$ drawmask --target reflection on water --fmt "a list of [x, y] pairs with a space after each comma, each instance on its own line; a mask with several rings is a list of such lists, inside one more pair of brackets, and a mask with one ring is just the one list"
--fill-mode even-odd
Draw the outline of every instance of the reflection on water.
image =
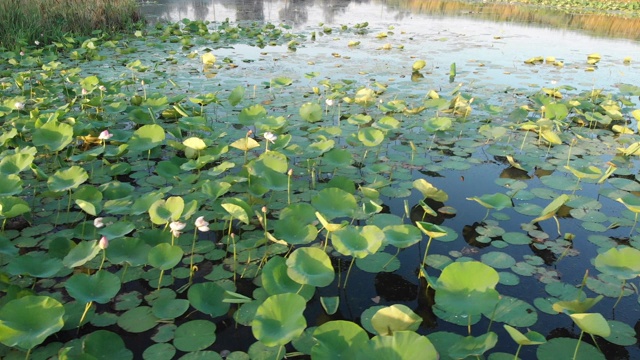
[[515, 4], [475, 2], [471, 3], [441, 0], [270, 0], [159, 0], [153, 3], [143, 3], [142, 11], [150, 20], [159, 19], [178, 21], [182, 19], [220, 21], [227, 19], [234, 21], [250, 20], [255, 21], [284, 22], [295, 26], [315, 25], [321, 22], [329, 24], [342, 23], [353, 23], [361, 21], [379, 22], [400, 21], [419, 15], [443, 17], [466, 17], [501, 22], [511, 22], [523, 24], [531, 24], [562, 29], [571, 29], [584, 30], [600, 36], [640, 39], [640, 19], [609, 15], [577, 14], [568, 14], [563, 11], [552, 9], [542, 9], [529, 6]]

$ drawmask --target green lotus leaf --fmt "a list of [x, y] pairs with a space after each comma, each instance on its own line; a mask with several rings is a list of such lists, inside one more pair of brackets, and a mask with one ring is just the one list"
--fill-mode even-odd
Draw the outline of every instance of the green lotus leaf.
[[228, 145], [232, 147], [243, 151], [248, 151], [255, 148], [259, 147], [260, 145], [258, 142], [251, 137], [245, 137], [237, 140]]
[[336, 313], [338, 310], [340, 302], [340, 297], [338, 296], [333, 296], [329, 297], [325, 296], [321, 296], [320, 299], [321, 304], [324, 310], [328, 315], [332, 315]]
[[73, 127], [68, 124], [59, 122], [55, 119], [52, 119], [33, 132], [33, 145], [37, 147], [44, 147], [53, 152], [57, 152], [63, 149], [73, 141]]
[[113, 332], [105, 330], [97, 330], [83, 337], [82, 342], [82, 346], [83, 354], [91, 356], [97, 360], [103, 360], [116, 359], [128, 360], [133, 359], [134, 355], [130, 350], [126, 348], [123, 339], [117, 334]]
[[192, 320], [181, 325], [176, 329], [173, 342], [174, 346], [180, 351], [189, 352], [197, 351], [206, 349], [214, 343], [216, 339], [216, 326], [213, 322], [206, 320]]
[[352, 218], [358, 208], [358, 207], [355, 197], [351, 194], [339, 188], [332, 187], [330, 188], [326, 188], [318, 192], [311, 200], [311, 204], [323, 215], [329, 220], [336, 218], [343, 217]]
[[327, 286], [333, 282], [335, 275], [329, 256], [323, 251], [317, 248], [299, 248], [293, 251], [286, 261], [287, 268], [287, 273], [289, 277], [298, 283], [321, 287]]
[[615, 276], [621, 279], [632, 279], [640, 275], [640, 250], [630, 247], [622, 247], [618, 248], [612, 248], [596, 256], [594, 264], [597, 269], [603, 273]]
[[416, 359], [435, 360], [439, 358], [437, 351], [431, 342], [426, 336], [422, 336], [412, 331], [398, 331], [389, 336], [376, 336], [371, 339], [357, 353], [355, 359], [362, 360]]
[[436, 118], [431, 118], [427, 120], [423, 123], [423, 127], [427, 132], [434, 133], [440, 131], [445, 131], [451, 128], [453, 124], [453, 119], [446, 117], [434, 117]]
[[448, 200], [448, 194], [442, 190], [438, 189], [431, 184], [427, 181], [423, 179], [416, 179], [412, 184], [414, 188], [421, 192], [424, 198], [429, 198], [439, 202], [444, 202]]
[[64, 325], [63, 317], [64, 313], [64, 309], [61, 303], [51, 297], [45, 296], [26, 296], [9, 301], [0, 308], [0, 343], [10, 347], [19, 347], [26, 350], [32, 349], [43, 342], [47, 337], [59, 331]]
[[450, 313], [459, 314], [477, 315], [492, 311], [499, 300], [499, 295], [495, 288], [499, 280], [499, 275], [496, 270], [480, 262], [474, 261], [467, 262], [457, 262], [447, 265], [434, 285], [436, 292], [435, 299], [437, 306]]
[[148, 264], [158, 269], [163, 270], [168, 270], [174, 268], [182, 259], [184, 253], [181, 247], [174, 245], [166, 243], [162, 243], [157, 245], [150, 249], [148, 253]]
[[27, 202], [20, 198], [13, 196], [4, 196], [0, 198], [0, 219], [5, 218], [5, 219], [12, 218], [19, 216], [23, 214], [31, 212], [31, 208], [29, 206]]
[[54, 275], [64, 267], [60, 259], [50, 257], [48, 254], [40, 252], [31, 252], [14, 258], [7, 264], [6, 269], [7, 272], [12, 275], [26, 275], [39, 278], [48, 278]]
[[438, 238], [446, 236], [448, 233], [446, 229], [437, 225], [431, 223], [420, 221], [416, 221], [416, 225], [418, 229], [420, 229], [423, 233], [432, 238]]
[[556, 198], [542, 210], [540, 216], [532, 220], [531, 223], [534, 223], [551, 218], [555, 215], [562, 205], [564, 205], [571, 198], [566, 194], [562, 194]]
[[76, 188], [89, 179], [89, 175], [82, 167], [76, 166], [71, 167], [63, 170], [59, 170], [55, 172], [53, 176], [49, 177], [47, 183], [50, 190], [55, 192], [59, 192], [68, 191]]
[[377, 146], [382, 143], [385, 137], [384, 133], [380, 130], [373, 127], [366, 127], [359, 130], [357, 135], [358, 139], [362, 142], [362, 144], [368, 147], [373, 147]]
[[[554, 338], [538, 346], [536, 353], [536, 359], [541, 360], [574, 359], [605, 360], [605, 355], [594, 346], [586, 342], [571, 338]], [[578, 350], [576, 353], [576, 347]]]
[[274, 236], [279, 239], [283, 240], [289, 244], [294, 245], [309, 243], [316, 239], [318, 232], [317, 228], [311, 224], [311, 221], [307, 222], [304, 222], [294, 216], [290, 216], [275, 221], [273, 222], [274, 230]]
[[342, 359], [353, 359], [361, 347], [368, 343], [369, 338], [365, 330], [353, 322], [341, 320], [334, 320], [325, 323], [316, 328], [313, 333], [313, 337], [316, 341], [311, 350], [311, 355], [313, 359], [325, 360]]
[[286, 293], [298, 293], [307, 301], [311, 299], [315, 291], [315, 287], [308, 285], [301, 285], [293, 280], [289, 277], [285, 258], [278, 256], [274, 256], [265, 264], [261, 274], [261, 279], [263, 288], [270, 295], [274, 295]]
[[307, 325], [306, 321], [303, 315], [306, 306], [306, 302], [302, 296], [292, 293], [287, 293], [269, 296], [258, 308], [255, 317], [251, 324], [253, 335], [262, 343], [267, 346], [283, 346], [302, 334]]
[[483, 195], [479, 197], [475, 197], [467, 198], [467, 200], [472, 200], [477, 202], [484, 207], [490, 209], [502, 210], [502, 209], [513, 206], [513, 203], [510, 197], [504, 194], [500, 193], [493, 194], [489, 194]]
[[166, 201], [161, 199], [156, 201], [152, 203], [148, 210], [149, 215], [151, 220], [154, 224], [161, 225], [166, 224], [172, 221], [177, 221], [181, 216], [184, 209], [184, 201], [181, 197], [173, 196], [174, 197], [169, 197]]
[[576, 313], [569, 315], [575, 323], [579, 326], [581, 330], [590, 334], [604, 337], [608, 337], [611, 333], [609, 325], [606, 319], [599, 313]]
[[3, 180], [0, 184], [0, 196], [9, 196], [18, 194], [22, 192], [22, 181], [19, 175], [13, 174], [3, 175]]
[[121, 221], [114, 223], [104, 227], [98, 230], [98, 234], [102, 235], [106, 237], [110, 240], [122, 237], [128, 234], [133, 231], [137, 227], [133, 223], [126, 221]]
[[225, 289], [222, 287], [212, 282], [208, 282], [206, 283], [202, 283], [194, 284], [189, 288], [187, 296], [190, 303], [195, 309], [206, 314], [208, 314], [213, 317], [221, 316], [227, 313], [230, 308], [230, 303], [224, 303]]
[[592, 298], [577, 299], [569, 301], [560, 301], [553, 303], [552, 309], [560, 313], [566, 313], [570, 314], [575, 313], [584, 313], [587, 311], [605, 297], [603, 295], [599, 295], [598, 297]]
[[123, 264], [125, 263], [131, 266], [141, 266], [146, 264], [148, 260], [148, 254], [151, 248], [145, 241], [139, 238], [126, 238], [122, 237], [109, 241], [109, 245], [105, 252], [108, 260], [113, 264]]
[[33, 162], [34, 158], [34, 154], [29, 152], [23, 151], [21, 152], [17, 152], [13, 154], [8, 154], [3, 157], [0, 161], [0, 174], [7, 175], [13, 174], [17, 174], [30, 167]]
[[96, 239], [89, 241], [82, 241], [72, 248], [69, 252], [63, 259], [63, 265], [69, 268], [73, 268], [84, 265], [87, 262], [93, 259], [101, 250]]
[[101, 203], [103, 199], [103, 195], [101, 191], [97, 188], [93, 186], [89, 185], [80, 185], [73, 195], [73, 198], [76, 204], [84, 211], [90, 215], [97, 216], [101, 211], [102, 207]]
[[152, 313], [151, 307], [147, 306], [139, 306], [127, 311], [118, 317], [117, 323], [119, 327], [130, 333], [141, 333], [149, 330], [157, 326], [160, 319], [156, 318]]
[[449, 350], [449, 356], [455, 359], [464, 359], [468, 357], [473, 357], [482, 356], [487, 351], [491, 349], [496, 345], [498, 338], [497, 334], [493, 332], [489, 332], [478, 337], [469, 336], [465, 337], [454, 344]]
[[100, 271], [94, 274], [90, 275], [82, 273], [76, 273], [65, 282], [65, 288], [70, 295], [79, 302], [84, 303], [96, 302], [102, 304], [107, 303], [116, 296], [120, 289], [121, 285], [119, 277], [107, 271]]
[[399, 225], [390, 225], [386, 226], [382, 229], [384, 233], [384, 241], [398, 248], [406, 248], [411, 246], [422, 240], [422, 234], [418, 228], [414, 226], [406, 224]]
[[538, 315], [534, 307], [525, 301], [517, 298], [503, 295], [493, 310], [483, 312], [483, 314], [494, 321], [506, 323], [512, 326], [525, 327], [534, 325], [538, 319]]
[[227, 212], [232, 218], [237, 219], [241, 221], [246, 224], [249, 224], [249, 220], [252, 215], [252, 211], [251, 208], [245, 201], [238, 198], [226, 198], [221, 205]]
[[546, 338], [541, 334], [537, 332], [529, 330], [524, 334], [510, 325], [504, 324], [503, 326], [507, 331], [513, 340], [519, 345], [537, 345], [542, 344], [546, 342]]
[[376, 312], [371, 319], [371, 323], [377, 334], [385, 336], [391, 335], [397, 331], [407, 330], [416, 331], [422, 321], [421, 317], [414, 313], [411, 309], [404, 305], [400, 304], [395, 304], [388, 307], [384, 307]]
[[247, 126], [253, 126], [259, 121], [263, 120], [266, 116], [266, 109], [262, 105], [256, 104], [245, 108], [239, 113], [238, 117], [240, 124]]
[[318, 104], [309, 102], [304, 104], [300, 108], [299, 113], [302, 119], [306, 121], [311, 123], [316, 122], [322, 120], [323, 111], [322, 107]]
[[196, 151], [200, 151], [205, 149], [208, 147], [207, 146], [203, 140], [197, 137], [189, 137], [183, 141], [183, 145], [188, 148]]
[[166, 136], [163, 128], [157, 124], [148, 124], [150, 125], [145, 125], [135, 130], [128, 142], [128, 150], [131, 152], [143, 152], [148, 151], [158, 146], [164, 142]]
[[640, 213], [640, 196], [632, 195], [626, 195], [615, 200], [621, 203], [629, 210], [635, 213]]
[[354, 100], [355, 103], [361, 106], [366, 107], [370, 106], [376, 103], [377, 99], [377, 97], [375, 91], [371, 89], [367, 88], [363, 88], [363, 89], [358, 90], [355, 95]]
[[385, 236], [384, 232], [374, 225], [367, 225], [361, 228], [348, 225], [334, 232], [331, 237], [332, 244], [339, 253], [347, 256], [351, 256], [359, 258], [363, 258], [370, 254], [375, 253], [381, 246]]
[[334, 148], [323, 154], [323, 162], [329, 165], [336, 167], [345, 167], [349, 165], [353, 162], [353, 156], [351, 152], [345, 149]]

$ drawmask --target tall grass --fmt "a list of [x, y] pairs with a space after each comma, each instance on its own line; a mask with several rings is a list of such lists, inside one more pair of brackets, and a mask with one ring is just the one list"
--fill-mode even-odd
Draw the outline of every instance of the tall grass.
[[37, 41], [44, 44], [60, 38], [65, 35], [88, 35], [98, 29], [106, 32], [130, 29], [141, 20], [136, 0], [0, 0], [0, 48], [15, 50], [28, 45], [33, 45]]

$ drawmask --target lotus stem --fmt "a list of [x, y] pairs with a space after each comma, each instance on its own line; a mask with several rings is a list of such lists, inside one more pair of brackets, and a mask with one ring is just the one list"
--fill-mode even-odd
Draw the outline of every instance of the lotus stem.
[[579, 337], [578, 342], [575, 349], [573, 357], [573, 360], [576, 360], [577, 358], [578, 350], [581, 342], [582, 336], [583, 338], [584, 331], [581, 331], [581, 333]]
[[555, 221], [556, 222], [558, 235], [561, 235], [560, 225], [559, 221], [555, 215], [554, 214], [553, 218]]
[[86, 304], [85, 303], [85, 308], [83, 313], [79, 321], [78, 327], [78, 331], [82, 324], [87, 314], [93, 303], [93, 301], [91, 301]]
[[276, 356], [275, 360], [279, 360], [281, 355], [281, 352], [283, 348], [283, 346], [281, 345], [278, 350], [278, 352]]
[[520, 351], [522, 347], [522, 343], [521, 345], [520, 343], [515, 354], [514, 359], [514, 360], [518, 360], [518, 356]]
[[72, 195], [71, 193], [71, 189], [68, 190], [69, 195], [67, 207], [67, 215], [70, 211], [71, 207], [71, 199]]
[[102, 270], [104, 264], [106, 259], [106, 249], [102, 249], [102, 258], [100, 266], [98, 270], [98, 272]]
[[484, 222], [488, 217], [491, 209], [489, 208], [487, 208], [487, 211], [485, 215], [481, 221], [482, 222]]
[[635, 212], [635, 216], [633, 225], [629, 234], [629, 236], [630, 238], [633, 233], [637, 224], [638, 220], [638, 212]]
[[620, 293], [615, 304], [614, 303], [613, 308], [614, 310], [620, 301], [624, 293], [624, 289], [626, 284], [626, 279], [623, 279], [623, 282], [621, 288]]
[[522, 151], [523, 148], [529, 132], [529, 131], [528, 129], [525, 133], [525, 135], [522, 142], [520, 147], [520, 151]]
[[427, 256], [430, 246], [432, 239], [431, 235], [428, 240], [428, 241], [423, 258], [422, 265], [422, 267], [425, 267], [426, 265]]
[[190, 265], [189, 270], [190, 268], [190, 274], [188, 283], [190, 284], [192, 282], [194, 271], [193, 272], [194, 264], [193, 266], [194, 260], [194, 254], [196, 241], [197, 235], [197, 227], [194, 228], [194, 233], [192, 243], [190, 261]]
[[353, 265], [355, 261], [355, 257], [352, 257], [352, 261], [351, 261], [346, 275], [344, 284], [343, 288], [346, 289], [350, 273]]
[[161, 282], [163, 277], [164, 270], [161, 270], [159, 277], [157, 290], [159, 290], [161, 286]]
[[468, 316], [468, 326], [467, 324], [468, 330], [468, 334], [471, 335], [471, 319], [472, 317], [470, 313]]
[[596, 339], [593, 334], [589, 334], [591, 337], [595, 345], [598, 349], [600, 352], [604, 354], [602, 350], [599, 346], [596, 340]]
[[384, 264], [382, 268], [385, 269], [386, 269], [386, 266], [389, 265], [390, 262], [397, 257], [400, 251], [400, 248], [397, 248], [397, 250], [395, 254]]

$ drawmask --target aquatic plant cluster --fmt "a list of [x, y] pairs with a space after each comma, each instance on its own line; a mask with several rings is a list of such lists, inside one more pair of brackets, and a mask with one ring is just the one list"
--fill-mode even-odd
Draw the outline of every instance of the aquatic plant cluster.
[[[407, 58], [396, 74], [343, 73], [292, 70], [285, 60], [321, 38], [345, 38], [343, 53], [332, 52], [332, 59], [349, 58], [349, 49], [371, 46], [373, 51], [400, 52], [403, 46], [387, 42], [394, 29], [373, 33], [365, 23], [335, 28], [324, 26], [302, 35], [283, 25], [185, 22], [159, 25], [119, 39], [107, 37], [63, 38], [49, 45], [0, 53], [1, 122], [0, 243], [0, 356], [4, 358], [134, 358], [133, 348], [145, 344], [136, 356], [151, 359], [272, 359], [309, 355], [315, 359], [460, 359], [490, 354], [490, 359], [517, 358], [522, 350], [541, 358], [604, 359], [599, 347], [606, 343], [623, 348], [636, 344], [635, 330], [624, 320], [607, 319], [605, 310], [638, 302], [635, 279], [640, 273], [640, 242], [635, 227], [640, 209], [637, 161], [640, 145], [636, 122], [640, 114], [632, 97], [640, 96], [640, 87], [620, 84], [616, 91], [579, 91], [567, 85], [507, 94], [511, 100], [481, 98], [455, 82], [459, 70], [454, 63], [444, 71], [430, 67], [428, 58]], [[393, 273], [402, 267], [416, 273], [419, 309], [374, 297], [372, 305], [352, 319], [341, 319], [345, 294], [360, 285], [348, 280], [360, 273]], [[441, 174], [489, 164], [506, 168], [494, 181], [504, 191], [470, 196], [464, 210], [449, 206], [456, 193], [433, 185]], [[592, 264], [580, 265], [579, 282], [563, 282], [554, 265], [577, 256], [586, 245], [597, 247]], [[549, 338], [537, 331], [539, 312], [576, 325], [580, 335]], [[464, 235], [442, 223], [462, 212], [475, 213], [487, 210]], [[518, 289], [521, 279], [545, 291], [530, 304]], [[232, 331], [251, 339], [243, 349], [215, 339]], [[561, 230], [571, 218], [590, 235], [585, 238]], [[522, 59], [523, 66], [562, 66], [554, 59]], [[586, 71], [598, 71], [599, 53], [584, 58]], [[424, 89], [425, 76], [442, 77], [442, 86]], [[430, 330], [424, 321], [450, 323], [449, 330]], [[234, 48], [256, 49], [254, 55], [234, 59]], [[329, 319], [315, 324], [305, 314], [316, 311]], [[491, 350], [502, 344], [513, 349], [514, 355]], [[320, 56], [312, 52], [306, 63], [311, 68]], [[553, 232], [542, 230], [554, 219]], [[438, 248], [456, 244], [448, 253]], [[586, 332], [593, 342], [582, 341]]]

